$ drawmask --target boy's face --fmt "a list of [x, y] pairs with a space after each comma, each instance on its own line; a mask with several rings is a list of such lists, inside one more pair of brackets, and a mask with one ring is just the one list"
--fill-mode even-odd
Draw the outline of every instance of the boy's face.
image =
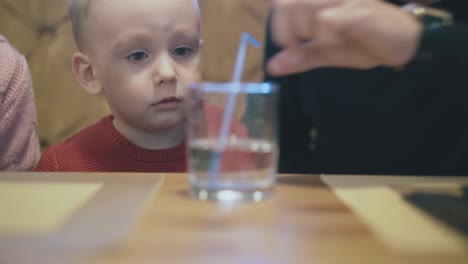
[[181, 125], [184, 118], [182, 97], [188, 84], [192, 82], [200, 81], [201, 75], [201, 51], [199, 35], [199, 15], [193, 0], [100, 0], [94, 1], [90, 11], [87, 29], [89, 34], [87, 39], [89, 46], [88, 52], [98, 81], [103, 90], [114, 115], [114, 120], [141, 131], [151, 132], [169, 129]]

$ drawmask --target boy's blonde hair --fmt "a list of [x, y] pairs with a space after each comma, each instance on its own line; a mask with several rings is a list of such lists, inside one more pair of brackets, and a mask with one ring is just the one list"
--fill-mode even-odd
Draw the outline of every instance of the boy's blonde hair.
[[79, 50], [83, 50], [83, 36], [82, 31], [84, 22], [88, 17], [91, 5], [92, 0], [69, 0], [69, 13], [71, 20], [72, 27], [74, 39], [77, 46]]
[[[89, 14], [90, 9], [92, 0], [69, 0], [69, 13], [71, 20], [73, 34], [75, 42], [79, 50], [82, 51], [84, 47], [83, 46], [83, 36], [82, 32], [84, 27], [83, 25], [87, 18]], [[200, 9], [199, 0], [193, 0], [194, 3], [197, 9], [197, 12], [200, 13]], [[173, 0], [166, 0], [171, 1]]]

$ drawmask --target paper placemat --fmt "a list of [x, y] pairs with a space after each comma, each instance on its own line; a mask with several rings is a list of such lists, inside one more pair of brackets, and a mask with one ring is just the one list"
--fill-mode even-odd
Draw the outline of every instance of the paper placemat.
[[401, 193], [395, 190], [393, 186], [429, 188], [445, 189], [449, 190], [468, 184], [468, 177], [417, 177], [395, 176], [363, 176], [341, 175], [321, 175], [322, 180], [330, 186], [341, 201], [349, 207], [372, 231], [387, 247], [393, 251], [406, 254], [443, 255], [465, 255], [468, 251], [468, 240], [460, 234], [406, 201]]
[[0, 256], [13, 253], [22, 249], [43, 251], [49, 249], [56, 251], [63, 250], [78, 250], [112, 246], [122, 241], [134, 226], [148, 202], [152, 200], [163, 179], [163, 174], [152, 174], [122, 173], [112, 174], [100, 173], [96, 174], [84, 173], [0, 173], [0, 208], [2, 215], [0, 222]]
[[40, 233], [50, 233], [58, 230], [65, 221], [68, 218], [86, 202], [102, 187], [102, 183], [79, 183], [75, 184], [59, 183], [54, 184], [40, 183], [4, 183], [0, 182], [0, 212], [2, 212], [2, 217], [0, 217], [0, 235], [6, 235]]

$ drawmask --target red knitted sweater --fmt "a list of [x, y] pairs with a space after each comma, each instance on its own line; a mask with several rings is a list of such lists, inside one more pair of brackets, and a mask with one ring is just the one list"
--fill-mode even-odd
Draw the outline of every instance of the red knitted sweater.
[[[151, 150], [142, 148], [132, 143], [118, 132], [114, 127], [112, 121], [112, 116], [107, 116], [95, 124], [83, 130], [62, 143], [49, 147], [43, 154], [34, 171], [63, 171], [86, 172], [184, 172], [187, 170], [186, 161], [186, 146], [185, 142], [172, 148], [159, 150]], [[209, 104], [204, 104], [204, 110], [206, 117], [213, 121], [214, 127], [209, 128], [217, 131], [221, 123], [223, 113], [221, 109]], [[232, 128], [242, 133], [246, 133], [244, 127], [238, 123], [233, 123]]]

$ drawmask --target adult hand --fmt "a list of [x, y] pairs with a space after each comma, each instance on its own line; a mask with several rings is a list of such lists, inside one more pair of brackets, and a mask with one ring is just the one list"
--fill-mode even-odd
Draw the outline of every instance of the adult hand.
[[272, 29], [273, 40], [284, 49], [268, 61], [267, 70], [271, 75], [276, 76], [297, 73], [320, 67], [344, 67], [364, 69], [380, 66], [401, 66], [409, 62], [415, 54], [421, 37], [422, 27], [421, 23], [411, 15], [397, 6], [380, 0], [273, 0]]

